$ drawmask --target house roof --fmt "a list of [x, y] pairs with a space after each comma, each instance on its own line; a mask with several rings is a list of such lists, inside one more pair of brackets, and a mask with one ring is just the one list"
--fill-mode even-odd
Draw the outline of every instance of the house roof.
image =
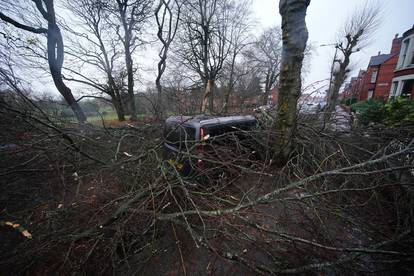
[[404, 38], [412, 34], [413, 32], [414, 34], [414, 24], [413, 27], [410, 29], [403, 33], [403, 38]]
[[380, 65], [386, 61], [388, 60], [396, 54], [380, 54], [382, 55], [372, 56], [369, 63], [369, 66], [376, 66]]

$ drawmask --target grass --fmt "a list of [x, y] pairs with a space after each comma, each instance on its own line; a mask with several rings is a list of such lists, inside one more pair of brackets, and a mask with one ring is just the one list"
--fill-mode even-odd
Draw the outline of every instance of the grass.
[[[102, 117], [98, 115], [94, 116], [88, 116], [87, 120], [88, 120], [89, 123], [96, 125], [102, 125], [102, 118], [106, 126], [107, 125], [114, 126], [118, 126], [123, 125], [127, 123], [131, 123], [130, 119], [129, 121], [130, 116], [125, 116], [126, 121], [122, 122], [119, 122], [118, 119], [116, 112], [113, 110], [109, 110], [105, 112], [105, 115], [102, 115]], [[138, 121], [143, 122], [145, 122], [150, 116], [151, 115], [143, 114], [138, 114], [137, 117], [138, 117]]]

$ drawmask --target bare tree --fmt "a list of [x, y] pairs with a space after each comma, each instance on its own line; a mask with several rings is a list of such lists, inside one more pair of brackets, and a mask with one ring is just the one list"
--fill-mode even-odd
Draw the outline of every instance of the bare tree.
[[158, 4], [155, 11], [155, 15], [158, 28], [157, 36], [159, 40], [162, 44], [162, 47], [158, 55], [160, 59], [157, 66], [158, 73], [155, 81], [157, 92], [156, 112], [158, 119], [161, 119], [163, 110], [162, 105], [162, 89], [161, 78], [165, 71], [166, 67], [166, 62], [169, 49], [171, 44], [175, 37], [179, 23], [181, 10], [181, 4], [176, 0], [173, 1], [169, 0], [159, 0]]
[[324, 119], [325, 123], [329, 121], [333, 112], [335, 111], [335, 107], [338, 99], [339, 91], [347, 77], [349, 72], [350, 58], [353, 53], [360, 51], [369, 41], [370, 36], [373, 34], [378, 27], [380, 22], [380, 14], [381, 6], [377, 4], [372, 4], [373, 2], [369, 3], [366, 3], [355, 10], [346, 22], [340, 34], [336, 47], [342, 56], [334, 59], [334, 64], [337, 63], [337, 68], [332, 71], [332, 82], [330, 85], [330, 91], [328, 91], [328, 99]]
[[125, 60], [127, 75], [127, 89], [130, 101], [131, 115], [131, 120], [137, 120], [137, 110], [135, 102], [134, 89], [134, 71], [135, 73], [133, 54], [142, 41], [139, 36], [142, 32], [144, 25], [150, 17], [152, 13], [151, 9], [153, 1], [151, 0], [116, 0], [116, 4], [110, 9], [115, 13], [119, 20], [120, 26], [116, 23], [114, 23], [118, 36], [122, 43], [124, 50]]
[[263, 104], [266, 105], [268, 101], [269, 92], [276, 86], [277, 82], [280, 72], [280, 66], [282, 51], [282, 36], [281, 31], [279, 27], [272, 27], [265, 30], [246, 53], [246, 56], [250, 62], [254, 64], [257, 69], [259, 74], [264, 80], [264, 87]]
[[204, 95], [201, 106], [201, 112], [209, 111], [213, 113], [213, 92], [216, 82], [218, 76], [230, 51], [232, 43], [230, 33], [230, 28], [231, 20], [235, 17], [234, 12], [235, 2], [230, 0], [213, 0], [199, 1], [193, 0], [185, 2], [183, 14], [183, 25], [184, 32], [181, 34], [179, 54], [184, 61], [184, 65], [193, 70], [199, 75], [203, 83], [204, 89]]
[[242, 52], [251, 42], [251, 35], [250, 30], [252, 23], [250, 19], [250, 7], [251, 3], [249, 0], [245, 0], [235, 4], [235, 9], [234, 13], [238, 15], [232, 19], [230, 29], [231, 42], [230, 49], [230, 60], [227, 61], [224, 66], [225, 66], [228, 72], [228, 81], [224, 84], [225, 88], [225, 93], [222, 107], [222, 111], [227, 112], [228, 110], [228, 104], [230, 97], [234, 90], [236, 83], [241, 76], [245, 75], [245, 73], [237, 74], [236, 66], [237, 60], [239, 56]]
[[74, 1], [67, 1], [67, 6], [81, 22], [81, 30], [74, 31], [70, 28], [67, 29], [76, 35], [76, 39], [68, 48], [68, 53], [74, 60], [73, 64], [80, 62], [80, 67], [87, 65], [87, 70], [93, 68], [94, 72], [93, 77], [88, 74], [74, 68], [63, 68], [71, 73], [72, 77], [66, 77], [67, 80], [73, 81], [87, 85], [92, 88], [96, 89], [100, 93], [109, 96], [111, 102], [115, 108], [117, 115], [119, 121], [125, 121], [125, 115], [124, 105], [122, 97], [123, 83], [118, 81], [120, 79], [117, 74], [117, 64], [123, 52], [119, 50], [120, 46], [116, 35], [110, 27], [108, 20], [109, 14], [106, 8], [108, 4], [104, 1], [86, 0], [78, 0]]
[[278, 162], [283, 163], [288, 159], [291, 151], [293, 136], [296, 130], [297, 112], [297, 103], [301, 93], [301, 77], [302, 63], [304, 58], [304, 54], [308, 37], [308, 33], [305, 20], [307, 8], [310, 4], [310, 0], [281, 0], [279, 4], [279, 11], [282, 17], [282, 39], [283, 43], [282, 50], [282, 56], [280, 74], [279, 94], [277, 115], [275, 125], [276, 130], [280, 136], [275, 142], [276, 150], [276, 155]]
[[78, 121], [82, 123], [86, 121], [86, 117], [78, 103], [75, 99], [69, 87], [67, 87], [62, 78], [62, 69], [64, 58], [64, 49], [63, 38], [59, 27], [57, 23], [55, 9], [53, 0], [33, 0], [38, 11], [46, 21], [48, 26], [47, 28], [39, 27], [35, 27], [21, 23], [1, 12], [0, 13], [0, 19], [11, 24], [17, 28], [33, 33], [46, 35], [47, 39], [47, 58], [51, 75], [57, 89], [71, 108], [75, 115]]

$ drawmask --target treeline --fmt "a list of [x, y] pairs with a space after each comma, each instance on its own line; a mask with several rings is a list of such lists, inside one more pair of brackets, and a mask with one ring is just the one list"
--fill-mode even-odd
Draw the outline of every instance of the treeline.
[[[1, 44], [4, 59], [9, 59], [2, 68], [3, 72], [16, 74], [15, 68], [23, 67], [20, 62], [24, 62], [24, 70], [30, 72], [25, 76], [17, 75], [26, 82], [37, 75], [28, 68], [38, 68], [51, 75], [58, 90], [79, 121], [85, 121], [86, 117], [79, 100], [85, 96], [105, 99], [112, 104], [120, 121], [125, 120], [127, 113], [132, 120], [136, 119], [140, 89], [151, 98], [150, 107], [158, 119], [168, 112], [171, 95], [175, 95], [181, 106], [175, 110], [185, 110], [187, 105], [196, 105], [198, 112], [226, 112], [235, 105], [243, 106], [247, 100], [256, 99], [257, 104], [266, 104], [270, 90], [277, 85], [280, 67], [282, 43], [280, 27], [268, 28], [256, 37], [253, 33], [255, 26], [251, 10], [251, 1], [219, 0], [196, 1], [172, 0], [146, 0], [142, 1], [124, 0], [111, 1], [105, 0], [83, 0], [65, 1], [36, 0], [30, 3], [11, 3], [3, 0], [4, 11], [0, 12], [1, 24], [4, 28]], [[146, 89], [142, 89], [141, 83], [145, 82], [146, 66], [156, 65], [156, 73], [152, 83], [145, 83]], [[181, 96], [201, 89], [201, 95], [193, 94], [194, 100]], [[154, 61], [146, 55], [152, 51], [158, 54]]]

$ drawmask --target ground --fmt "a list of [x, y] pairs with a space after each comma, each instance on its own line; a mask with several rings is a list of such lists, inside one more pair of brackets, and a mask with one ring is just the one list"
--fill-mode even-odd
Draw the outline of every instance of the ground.
[[[0, 272], [40, 274], [70, 274], [211, 275], [243, 275], [288, 273], [300, 274], [357, 275], [365, 271], [377, 272], [384, 269], [383, 275], [406, 274], [411, 269], [406, 259], [411, 258], [411, 241], [407, 239], [407, 195], [393, 174], [381, 171], [387, 164], [382, 162], [349, 175], [339, 174], [302, 181], [317, 174], [376, 159], [376, 152], [404, 149], [406, 132], [398, 129], [399, 144], [395, 143], [395, 130], [377, 132], [373, 129], [360, 132], [345, 127], [347, 121], [341, 121], [341, 127], [324, 131], [306, 121], [301, 123], [296, 143], [297, 151], [285, 167], [276, 167], [267, 153], [259, 160], [253, 159], [248, 162], [240, 157], [246, 154], [237, 147], [208, 168], [198, 177], [182, 177], [162, 161], [162, 124], [147, 121], [118, 123], [106, 122], [104, 127], [93, 125], [84, 126], [66, 125], [56, 130], [40, 125], [38, 131], [34, 131], [29, 124], [11, 117], [2, 121], [3, 133], [0, 163], [2, 182], [0, 189], [0, 256]], [[274, 133], [264, 131], [251, 136], [264, 147], [268, 148]], [[227, 210], [224, 214], [208, 213], [217, 210]], [[401, 166], [401, 159], [393, 159], [397, 166]], [[341, 111], [338, 118], [348, 115]], [[362, 254], [364, 250], [372, 253]]]

